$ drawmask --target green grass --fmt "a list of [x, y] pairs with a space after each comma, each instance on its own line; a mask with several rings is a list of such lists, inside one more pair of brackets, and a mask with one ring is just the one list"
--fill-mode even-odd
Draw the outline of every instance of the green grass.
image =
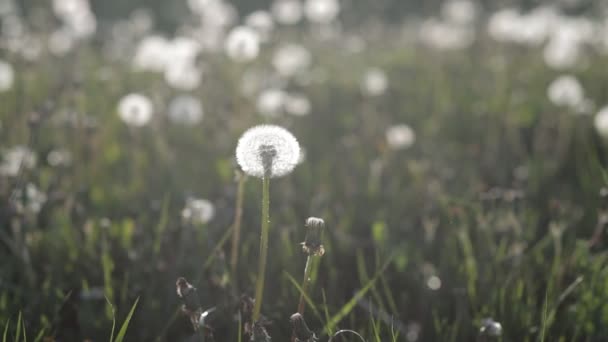
[[[1, 214], [0, 323], [4, 326], [3, 341], [41, 340], [51, 336], [72, 336], [109, 341], [180, 340], [191, 333], [187, 320], [184, 324], [174, 286], [176, 278], [184, 275], [198, 290], [202, 308], [219, 307], [208, 319], [218, 341], [246, 340], [237, 327], [236, 308], [240, 294], [254, 295], [259, 251], [262, 190], [257, 182], [234, 181], [234, 151], [239, 134], [254, 125], [269, 121], [290, 129], [306, 150], [307, 159], [291, 175], [273, 181], [269, 211], [272, 217], [261, 314], [273, 321], [268, 331], [276, 342], [291, 337], [289, 318], [296, 311], [302, 290], [299, 280], [306, 256], [300, 250], [306, 217], [315, 216], [326, 220], [325, 255], [314, 262], [310, 292], [305, 293], [307, 324], [325, 341], [339, 330], [353, 329], [367, 341], [403, 341], [407, 333], [419, 329], [420, 341], [468, 341], [476, 339], [481, 319], [491, 317], [503, 325], [503, 341], [596, 341], [608, 336], [608, 243], [602, 221], [608, 202], [599, 192], [607, 183], [607, 144], [594, 131], [592, 118], [553, 106], [546, 97], [547, 86], [559, 73], [543, 66], [540, 50], [508, 47], [483, 39], [467, 51], [440, 53], [409, 42], [404, 45], [394, 36], [370, 37], [368, 49], [354, 55], [330, 43], [285, 33], [278, 41], [299, 41], [311, 50], [319, 81], [290, 81], [286, 88], [306, 94], [312, 102], [312, 114], [303, 117], [283, 116], [270, 120], [255, 114], [255, 99], [240, 94], [243, 71], [270, 69], [272, 43], [254, 63], [236, 66], [221, 56], [206, 56], [206, 84], [191, 93], [204, 101], [205, 118], [198, 126], [181, 126], [170, 123], [165, 116], [167, 102], [178, 92], [166, 86], [159, 75], [132, 71], [126, 61], [103, 61], [97, 48], [86, 43], [63, 60], [48, 56], [32, 62], [15, 64], [19, 81], [11, 91], [0, 93], [0, 156], [15, 145], [28, 145], [39, 160], [34, 168], [25, 168], [19, 177], [0, 177]], [[572, 70], [598, 108], [608, 104], [607, 58], [591, 53], [585, 66]], [[120, 97], [133, 90], [151, 96], [157, 109], [150, 125], [138, 129], [126, 127], [115, 111]], [[180, 218], [187, 196], [209, 198], [216, 206], [216, 216], [207, 224], [194, 225]], [[362, 96], [359, 82], [369, 65], [385, 69], [391, 82], [387, 93], [375, 99]], [[416, 143], [407, 150], [391, 150], [385, 142], [385, 128], [401, 123], [409, 124], [416, 133]], [[29, 200], [11, 201], [11, 197], [33, 183], [48, 197], [40, 212], [20, 210]], [[53, 168], [45, 159], [57, 147], [71, 152], [72, 164]], [[232, 234], [239, 224], [238, 263], [232, 267]], [[441, 288], [432, 291], [426, 283], [432, 275], [441, 278]], [[126, 317], [115, 337], [115, 317]], [[242, 221], [235, 218], [241, 193]], [[77, 305], [65, 297], [70, 292], [79, 299]], [[41, 120], [30, 123], [32, 113], [40, 113]], [[360, 302], [369, 303], [376, 311], [366, 310]], [[524, 198], [512, 198], [513, 191], [522, 192]], [[93, 118], [98, 124], [86, 127]]]

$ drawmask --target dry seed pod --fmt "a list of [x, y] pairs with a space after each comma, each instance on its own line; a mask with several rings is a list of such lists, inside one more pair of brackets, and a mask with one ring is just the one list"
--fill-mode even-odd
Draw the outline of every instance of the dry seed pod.
[[325, 252], [324, 248], [321, 242], [322, 231], [325, 226], [324, 220], [319, 218], [311, 217], [306, 220], [307, 233], [306, 231], [305, 241], [302, 243], [303, 251], [308, 254], [315, 256], [322, 256]]
[[295, 313], [290, 317], [290, 321], [292, 325], [293, 333], [296, 339], [296, 342], [313, 342], [318, 340], [315, 334], [308, 327], [303, 317], [300, 313]]

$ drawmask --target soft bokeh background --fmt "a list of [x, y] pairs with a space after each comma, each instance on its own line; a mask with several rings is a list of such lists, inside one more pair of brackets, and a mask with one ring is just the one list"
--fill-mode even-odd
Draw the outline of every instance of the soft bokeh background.
[[354, 329], [368, 341], [600, 341], [608, 335], [607, 213], [608, 65], [608, 5], [601, 0], [512, 1], [214, 0], [167, 1], [81, 0], [0, 0], [0, 327], [7, 327], [8, 341], [15, 338], [20, 314], [29, 340], [74, 341], [110, 339], [113, 316], [119, 327], [139, 297], [126, 337], [127, 342], [196, 340], [174, 288], [180, 275], [196, 286], [203, 309], [218, 308], [206, 319], [218, 341], [238, 341], [237, 308], [241, 294], [254, 295], [260, 227], [261, 181], [251, 177], [244, 182], [243, 220], [236, 274], [231, 274], [231, 227], [235, 218], [239, 174], [234, 155], [237, 139], [247, 128], [264, 122], [282, 125], [296, 136], [306, 154], [291, 175], [271, 181], [271, 234], [266, 293], [262, 311], [272, 322], [267, 329], [275, 341], [290, 340], [289, 316], [296, 311], [306, 256], [301, 250], [307, 216], [325, 219], [325, 255], [315, 260], [306, 320], [323, 342], [338, 329]]

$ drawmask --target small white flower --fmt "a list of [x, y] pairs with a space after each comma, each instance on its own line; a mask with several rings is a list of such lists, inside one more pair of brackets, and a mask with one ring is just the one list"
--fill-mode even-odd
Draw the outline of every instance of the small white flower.
[[258, 33], [250, 27], [244, 26], [240, 26], [233, 29], [229, 34], [225, 41], [225, 50], [228, 56], [235, 61], [240, 62], [245, 62], [253, 60], [258, 56], [260, 49], [260, 39]]
[[338, 15], [340, 10], [340, 6], [338, 0], [307, 0], [305, 6], [305, 11], [307, 19], [311, 22], [315, 23], [326, 24], [332, 22]]
[[401, 149], [405, 149], [413, 145], [415, 141], [415, 134], [411, 127], [405, 124], [400, 124], [389, 127], [386, 131], [386, 140], [389, 147], [396, 150]]
[[388, 86], [388, 79], [386, 73], [382, 70], [378, 68], [370, 68], [365, 74], [361, 85], [361, 89], [364, 94], [370, 96], [378, 96], [384, 94]]
[[195, 224], [205, 224], [209, 222], [215, 215], [215, 206], [209, 201], [205, 199], [192, 198], [188, 198], [186, 202], [186, 206], [182, 211], [182, 218], [185, 220]]
[[562, 75], [553, 81], [548, 87], [547, 94], [551, 102], [557, 106], [564, 106], [572, 108], [576, 108], [584, 102], [584, 89], [578, 80], [573, 75]]
[[251, 128], [244, 133], [240, 138], [236, 150], [236, 158], [238, 163], [244, 172], [255, 177], [264, 178], [266, 168], [270, 177], [280, 177], [291, 173], [300, 160], [300, 147], [296, 138], [288, 131], [282, 127], [271, 125], [260, 125]]
[[122, 98], [118, 105], [118, 109], [119, 117], [127, 124], [136, 127], [141, 127], [147, 124], [152, 119], [153, 106], [151, 101], [146, 96], [136, 93], [132, 93]]
[[201, 102], [195, 97], [188, 95], [182, 95], [173, 99], [169, 105], [168, 112], [169, 119], [173, 122], [188, 125], [194, 125], [198, 123], [202, 120], [204, 112]]
[[0, 61], [0, 92], [6, 91], [11, 89], [13, 87], [14, 79], [14, 70], [11, 64], [8, 63], [4, 61]]
[[608, 106], [606, 106], [601, 109], [596, 115], [594, 121], [594, 125], [597, 132], [602, 138], [607, 139], [608, 139]]
[[271, 8], [271, 11], [277, 22], [284, 25], [290, 25], [297, 24], [301, 19], [303, 15], [303, 10], [301, 2], [298, 0], [275, 0]]

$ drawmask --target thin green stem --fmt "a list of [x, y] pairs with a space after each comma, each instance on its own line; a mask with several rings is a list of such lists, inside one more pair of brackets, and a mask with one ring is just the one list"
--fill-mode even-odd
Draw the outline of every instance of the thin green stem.
[[305, 295], [308, 289], [311, 280], [310, 277], [311, 272], [312, 268], [312, 257], [310, 254], [307, 258], [307, 259], [304, 272], [304, 276], [302, 284], [302, 293], [300, 294], [300, 298], [298, 308], [298, 312], [302, 315], [304, 314], [305, 304]]
[[232, 280], [236, 286], [237, 270], [239, 254], [240, 232], [241, 228], [242, 214], [244, 192], [244, 188], [246, 176], [243, 174], [238, 174], [238, 184], [236, 200], [235, 213], [233, 227], [232, 244], [230, 264], [231, 264]]
[[268, 250], [268, 239], [270, 224], [269, 212], [270, 202], [269, 196], [270, 178], [268, 172], [263, 179], [262, 213], [261, 226], [260, 253], [258, 273], [256, 284], [255, 301], [253, 315], [253, 321], [256, 322], [259, 320], [263, 295]]

